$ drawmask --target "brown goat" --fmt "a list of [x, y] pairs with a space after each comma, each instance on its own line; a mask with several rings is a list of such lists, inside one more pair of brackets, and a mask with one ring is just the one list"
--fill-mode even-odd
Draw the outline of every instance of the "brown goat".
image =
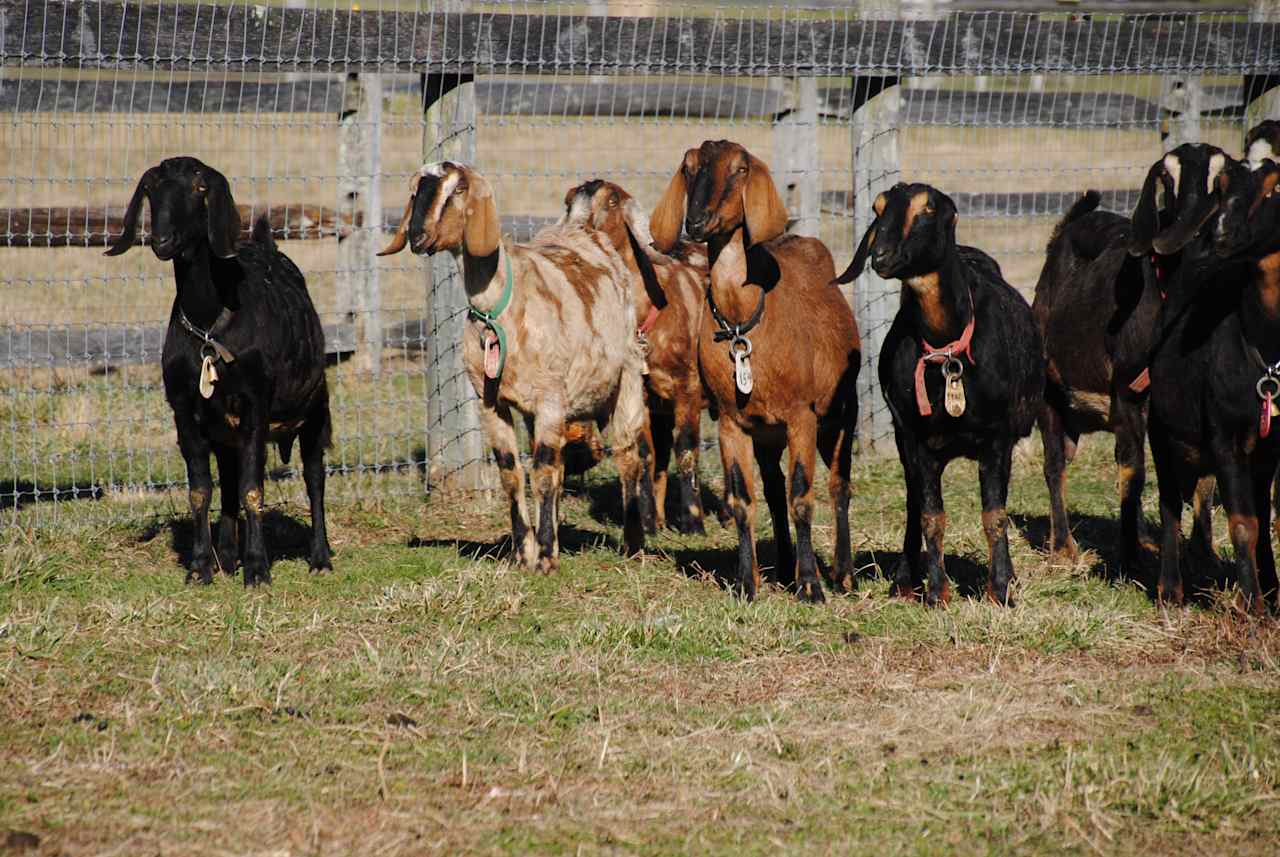
[[[412, 177], [410, 198], [396, 235], [380, 255], [398, 252], [408, 243], [416, 254], [449, 251], [459, 258], [471, 316], [463, 340], [465, 368], [480, 399], [482, 425], [492, 447], [510, 503], [513, 545], [520, 559], [546, 573], [558, 567], [558, 506], [563, 484], [565, 422], [589, 420], [611, 424], [614, 454], [622, 479], [626, 549], [630, 554], [643, 549], [643, 512], [653, 501], [644, 495], [640, 476], [646, 466], [637, 453], [644, 421], [640, 355], [634, 339], [635, 319], [629, 291], [630, 274], [609, 241], [597, 232], [567, 225], [544, 229], [529, 245], [504, 245], [500, 238], [498, 216], [489, 182], [462, 163], [446, 162], [425, 165]], [[534, 472], [532, 481], [536, 533], [530, 529], [525, 509], [524, 472], [518, 457], [513, 409], [530, 421]]]
[[[703, 381], [718, 408], [721, 455], [725, 473], [727, 505], [739, 532], [737, 592], [752, 599], [760, 583], [754, 543], [754, 515], [751, 459], [754, 450], [774, 527], [779, 582], [794, 583], [802, 600], [824, 600], [811, 539], [815, 445], [830, 469], [829, 489], [835, 512], [836, 536], [833, 584], [838, 588], [852, 588], [854, 583], [848, 517], [851, 447], [857, 417], [856, 377], [860, 367], [860, 340], [854, 316], [841, 291], [829, 283], [836, 276], [830, 251], [817, 239], [783, 235], [788, 215], [765, 164], [735, 142], [710, 140], [686, 152], [651, 220], [656, 249], [666, 252], [676, 245], [682, 221], [691, 240], [707, 242], [711, 270], [708, 303], [700, 325], [698, 352]], [[796, 548], [793, 552], [787, 517], [788, 497], [796, 529]], [[780, 465], [783, 449], [790, 454], [789, 485]]]
[[605, 233], [632, 273], [632, 296], [640, 326], [636, 329], [646, 352], [647, 373], [645, 378], [653, 456], [652, 484], [656, 507], [656, 527], [664, 527], [669, 463], [674, 445], [677, 466], [679, 494], [674, 528], [683, 533], [705, 532], [698, 476], [700, 418], [705, 403], [697, 359], [698, 327], [702, 317], [707, 266], [705, 256], [695, 248], [685, 251], [693, 263], [683, 262], [649, 248], [652, 241], [647, 218], [632, 197], [618, 185], [595, 179], [571, 189], [565, 197], [566, 222], [591, 227]]

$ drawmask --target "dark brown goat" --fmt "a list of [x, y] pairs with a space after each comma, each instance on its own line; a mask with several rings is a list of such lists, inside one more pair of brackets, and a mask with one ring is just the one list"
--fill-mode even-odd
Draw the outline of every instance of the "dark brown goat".
[[[1267, 597], [1280, 598], [1269, 530], [1271, 488], [1280, 458], [1280, 193], [1280, 165], [1268, 161], [1251, 173], [1245, 165], [1231, 162], [1218, 177], [1222, 201], [1210, 235], [1212, 252], [1184, 264], [1172, 284], [1160, 346], [1151, 365], [1152, 384], [1150, 437], [1159, 486], [1163, 534], [1158, 594], [1164, 602], [1182, 603], [1184, 592], [1179, 557], [1181, 508], [1195, 482], [1208, 472], [1216, 475], [1234, 549], [1239, 584], [1247, 609], [1262, 613]], [[1171, 313], [1174, 291], [1188, 311]]]
[[[1146, 434], [1148, 365], [1167, 281], [1177, 269], [1186, 246], [1214, 213], [1216, 202], [1210, 186], [1228, 159], [1216, 146], [1186, 144], [1165, 155], [1151, 167], [1132, 218], [1096, 210], [1100, 196], [1092, 190], [1079, 200], [1054, 230], [1032, 304], [1044, 340], [1048, 366], [1045, 406], [1039, 418], [1044, 450], [1044, 473], [1050, 499], [1050, 550], [1073, 558], [1077, 551], [1066, 512], [1066, 471], [1083, 433], [1114, 431], [1120, 505], [1119, 574], [1132, 575], [1144, 529], [1140, 500], [1145, 479], [1144, 441]], [[1197, 492], [1194, 549], [1201, 556], [1212, 555], [1211, 505], [1213, 482], [1208, 479]]]
[[[325, 371], [323, 331], [300, 270], [275, 245], [265, 220], [256, 223], [251, 241], [237, 243], [241, 223], [225, 176], [194, 158], [170, 158], [144, 172], [126, 212], [123, 233], [106, 253], [117, 256], [134, 245], [143, 201], [149, 201], [152, 227], [151, 248], [159, 260], [173, 260], [177, 291], [162, 352], [162, 371], [166, 397], [173, 411], [179, 446], [187, 467], [194, 536], [188, 578], [210, 583], [215, 560], [227, 573], [235, 570], [238, 557], [237, 518], [241, 501], [246, 513], [245, 586], [271, 582], [262, 525], [266, 443], [276, 442], [286, 463], [294, 439], [299, 438], [312, 520], [311, 568], [317, 571], [332, 568], [324, 515], [325, 450], [330, 444], [331, 424]], [[222, 500], [216, 561], [208, 522], [212, 483], [209, 453], [217, 458]]]
[[565, 198], [566, 220], [604, 232], [633, 274], [632, 289], [639, 335], [646, 354], [645, 385], [653, 453], [651, 460], [657, 528], [666, 526], [667, 471], [674, 445], [679, 492], [674, 528], [683, 533], [704, 533], [703, 514], [698, 477], [700, 419], [705, 402], [697, 359], [698, 327], [701, 321], [707, 265], [705, 256], [696, 248], [685, 248], [690, 264], [652, 250], [648, 219], [628, 192], [612, 183], [594, 179], [570, 190]]
[[894, 591], [901, 597], [918, 598], [922, 575], [920, 547], [924, 536], [928, 584], [924, 596], [928, 604], [944, 603], [950, 598], [942, 551], [946, 522], [941, 489], [942, 472], [951, 460], [962, 457], [978, 460], [983, 526], [989, 549], [988, 598], [1006, 605], [1013, 568], [1008, 547], [1007, 497], [1014, 444], [1029, 434], [1042, 403], [1045, 373], [1042, 342], [1027, 301], [1003, 279], [998, 264], [982, 251], [955, 244], [957, 210], [951, 198], [926, 184], [899, 184], [874, 200], [875, 217], [840, 282], [850, 282], [860, 274], [869, 256], [877, 275], [903, 281], [901, 306], [884, 340], [878, 363], [880, 386], [893, 419], [895, 438], [907, 485], [907, 517], [902, 558], [895, 572]]
[[[783, 235], [788, 216], [765, 164], [735, 142], [710, 140], [686, 152], [650, 222], [656, 248], [666, 253], [675, 246], [683, 223], [691, 240], [706, 241], [712, 270], [698, 340], [700, 374], [719, 412], [719, 441], [726, 482], [726, 501], [739, 533], [737, 592], [754, 598], [760, 581], [754, 542], [752, 455], [760, 466], [764, 495], [774, 524], [778, 581], [795, 585], [802, 600], [824, 600], [811, 538], [816, 447], [831, 471], [829, 487], [837, 524], [833, 581], [837, 588], [851, 588], [854, 582], [848, 517], [851, 446], [857, 419], [856, 378], [860, 365], [860, 341], [854, 316], [842, 292], [829, 284], [835, 273], [829, 250], [817, 239]], [[787, 517], [789, 495], [797, 542], [793, 550]], [[790, 479], [784, 478], [780, 462], [784, 449], [789, 453]]]

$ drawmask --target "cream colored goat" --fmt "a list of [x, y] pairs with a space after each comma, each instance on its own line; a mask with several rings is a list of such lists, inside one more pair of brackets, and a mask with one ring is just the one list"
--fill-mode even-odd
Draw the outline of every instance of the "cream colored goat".
[[[492, 188], [484, 177], [465, 165], [448, 161], [425, 165], [411, 179], [410, 197], [396, 234], [381, 255], [399, 252], [408, 243], [415, 254], [452, 253], [459, 261], [471, 311], [463, 341], [466, 370], [480, 398], [482, 425], [493, 450], [511, 506], [513, 546], [522, 562], [546, 573], [558, 567], [558, 507], [562, 486], [565, 421], [590, 419], [611, 426], [613, 451], [623, 485], [624, 539], [629, 554], [643, 549], [642, 509], [652, 509], [652, 496], [642, 496], [641, 474], [645, 468], [637, 444], [645, 423], [640, 353], [635, 342], [635, 313], [629, 290], [630, 273], [604, 234], [576, 226], [563, 224], [543, 230], [530, 244], [503, 244]], [[532, 420], [533, 492], [536, 532], [530, 529], [525, 503], [524, 472], [519, 460], [513, 410]]]

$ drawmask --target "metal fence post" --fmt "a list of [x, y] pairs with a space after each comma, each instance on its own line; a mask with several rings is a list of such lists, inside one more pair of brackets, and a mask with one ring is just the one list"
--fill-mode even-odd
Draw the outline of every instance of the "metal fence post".
[[378, 73], [347, 74], [339, 129], [338, 198], [339, 223], [351, 224], [351, 231], [345, 236], [339, 235], [337, 307], [344, 320], [356, 322], [358, 367], [376, 376], [381, 372], [383, 333], [380, 280], [376, 254], [381, 236], [382, 205], [380, 180], [381, 158], [382, 81]]
[[784, 114], [774, 125], [775, 152], [773, 160], [776, 181], [783, 193], [793, 225], [789, 231], [794, 234], [813, 237], [819, 237], [821, 176], [818, 131], [818, 90], [816, 77], [788, 79], [780, 112]]
[[[427, 269], [427, 304], [431, 328], [428, 343], [428, 412], [427, 416], [428, 484], [432, 490], [487, 490], [493, 488], [493, 475], [487, 464], [486, 451], [473, 389], [463, 367], [462, 340], [466, 316], [467, 299], [456, 260], [450, 254], [432, 256]], [[454, 160], [473, 164], [476, 154], [474, 76], [468, 73], [434, 73], [423, 75], [424, 161]]]
[[[894, 77], [862, 77], [853, 79], [851, 132], [853, 153], [854, 219], [853, 239], [856, 245], [874, 218], [871, 206], [878, 194], [892, 186], [898, 179], [901, 171], [898, 132], [899, 106], [899, 80]], [[896, 284], [883, 280], [868, 265], [853, 285], [852, 301], [859, 324], [863, 353], [863, 367], [858, 381], [860, 449], [863, 453], [874, 451], [883, 454], [891, 450], [892, 421], [881, 394], [876, 370], [880, 349], [898, 305]]]

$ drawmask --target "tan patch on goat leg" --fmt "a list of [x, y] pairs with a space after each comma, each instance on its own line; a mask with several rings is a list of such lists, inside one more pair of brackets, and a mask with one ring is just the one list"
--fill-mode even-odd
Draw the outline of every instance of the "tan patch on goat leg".
[[1136, 469], [1129, 465], [1119, 465], [1117, 477], [1117, 494], [1122, 501], [1128, 498], [1131, 487], [1136, 476]]
[[[939, 601], [945, 605], [950, 599], [950, 593], [949, 580], [945, 574], [944, 548], [944, 540], [946, 525], [946, 513], [922, 513], [922, 531], [927, 552], [931, 553], [936, 551], [939, 563], [943, 566], [942, 591]], [[926, 579], [926, 587], [929, 585]]]
[[1258, 517], [1234, 514], [1228, 518], [1229, 531], [1236, 553], [1236, 561], [1237, 565], [1243, 562], [1250, 571], [1253, 578], [1251, 582], [1255, 591], [1251, 600], [1249, 592], [1243, 590], [1244, 580], [1237, 581], [1242, 587], [1241, 596], [1244, 601], [1243, 610], [1261, 615], [1266, 609], [1265, 600], [1260, 591], [1261, 586], [1256, 559], [1259, 534]]
[[257, 516], [261, 515], [263, 507], [262, 502], [262, 494], [260, 489], [255, 487], [246, 491], [243, 497], [243, 504], [247, 513]]
[[204, 511], [207, 507], [209, 503], [211, 495], [210, 490], [196, 488], [189, 490], [188, 494], [190, 507], [194, 513], [199, 513]]

